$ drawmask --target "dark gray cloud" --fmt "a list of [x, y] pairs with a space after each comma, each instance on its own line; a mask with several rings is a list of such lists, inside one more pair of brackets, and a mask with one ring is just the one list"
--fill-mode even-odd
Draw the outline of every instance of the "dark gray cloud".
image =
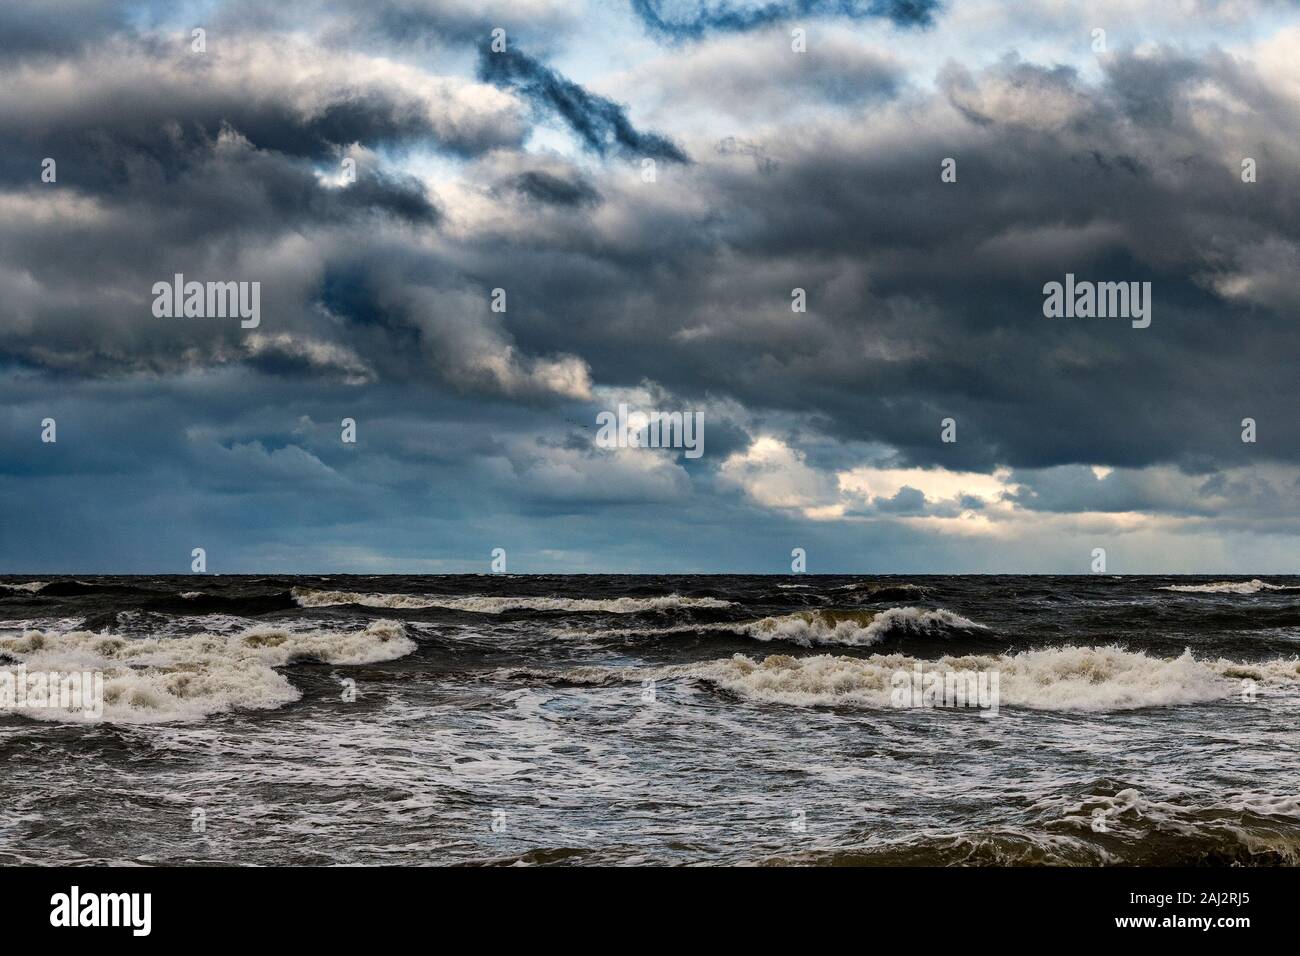
[[416, 76], [369, 61], [337, 57], [326, 50], [255, 40], [227, 43], [219, 53], [192, 54], [181, 39], [110, 37], [104, 43], [65, 60], [61, 73], [45, 74], [13, 66], [0, 93], [0, 125], [7, 147], [0, 167], [6, 180], [21, 180], [39, 157], [50, 156], [62, 161], [63, 181], [98, 190], [110, 190], [134, 173], [133, 165], [154, 167], [164, 177], [184, 167], [195, 152], [203, 153], [224, 129], [234, 131], [257, 149], [317, 161], [336, 158], [339, 148], [358, 143], [373, 149], [428, 146], [465, 156], [520, 144], [526, 129], [510, 103], [490, 100], [471, 84], [453, 78], [421, 83]]
[[[141, 108], [117, 110], [91, 137], [78, 123], [85, 109], [0, 114], [31, 156], [49, 149], [64, 157], [60, 186], [99, 202], [101, 224], [69, 233], [50, 221], [8, 236], [9, 259], [46, 288], [56, 288], [75, 255], [86, 293], [37, 305], [43, 320], [4, 340], [11, 356], [62, 369], [166, 368], [195, 357], [255, 359], [264, 368], [417, 378], [428, 361], [460, 386], [534, 392], [550, 374], [510, 359], [498, 370], [490, 351], [512, 341], [528, 356], [581, 355], [598, 383], [661, 382], [682, 397], [720, 391], [751, 407], [801, 414], [841, 440], [886, 442], [908, 463], [984, 470], [999, 463], [1028, 468], [1087, 461], [1135, 468], [1164, 461], [1201, 471], [1241, 460], [1238, 421], [1246, 415], [1269, 420], [1267, 455], [1293, 459], [1300, 430], [1276, 402], [1295, 334], [1279, 317], [1285, 269], [1295, 250], [1295, 173], [1267, 125], [1239, 120], [1270, 182], [1246, 186], [1215, 155], [1236, 147], [1195, 114], [1191, 92], [1209, 82], [1275, 116], [1286, 105], [1234, 60], [1162, 52], [1112, 57], [1102, 87], [1090, 88], [1068, 69], [1039, 67], [1014, 59], [978, 72], [952, 66], [942, 74], [942, 100], [897, 103], [894, 116], [923, 116], [922, 133], [818, 124], [796, 138], [724, 141], [722, 164], [692, 168], [678, 187], [690, 201], [650, 205], [562, 166], [516, 169], [487, 194], [505, 216], [437, 254], [403, 247], [402, 224], [435, 228], [438, 203], [419, 183], [371, 164], [349, 189], [321, 189], [312, 164], [337, 160], [342, 143], [356, 137], [366, 145], [429, 132], [379, 92], [297, 113], [269, 98], [242, 110], [228, 99], [139, 96]], [[211, 259], [199, 250], [239, 237], [268, 248], [289, 229], [315, 229], [319, 261], [307, 274], [276, 281], [276, 331], [300, 333], [338, 347], [293, 355], [269, 340], [247, 355], [234, 329], [216, 334], [180, 327], [133, 337], [128, 311], [88, 323], [81, 311], [99, 290], [101, 302], [142, 295], [154, 279]], [[1150, 330], [1132, 330], [1124, 323], [1042, 318], [1042, 284], [1065, 274], [1153, 282], [1156, 318]], [[543, 99], [564, 86], [546, 68], [521, 54], [482, 56], [505, 71], [495, 78]], [[589, 210], [599, 194], [619, 212], [596, 232], [529, 212], [531, 206]], [[596, 144], [608, 101], [577, 96], [574, 107], [593, 107], [583, 140]], [[490, 289], [509, 285], [512, 311], [497, 321], [485, 311]], [[960, 423], [957, 445], [938, 444], [939, 419], [952, 416]], [[937, 162], [950, 154], [958, 159], [958, 183], [940, 183]], [[790, 289], [806, 288], [811, 312], [790, 314]], [[758, 168], [724, 162], [733, 151], [758, 158]], [[189, 110], [198, 118], [170, 133], [168, 120]], [[625, 148], [647, 143], [614, 122]], [[1222, 291], [1238, 273], [1250, 279], [1235, 296]], [[208, 267], [243, 276], [248, 264]]]
[[918, 489], [910, 487], [903, 487], [892, 497], [881, 501], [876, 505], [882, 512], [897, 514], [912, 514], [923, 513], [925, 509], [926, 498], [923, 492]]
[[126, 0], [7, 0], [0, 8], [0, 60], [28, 56], [45, 56], [73, 51], [90, 42], [98, 41], [126, 27], [131, 4]]
[[883, 18], [902, 26], [922, 26], [930, 24], [940, 4], [937, 0], [774, 0], [770, 2], [745, 3], [728, 0], [693, 0], [687, 3], [666, 3], [662, 0], [631, 0], [632, 8], [653, 34], [672, 39], [698, 39], [712, 32], [742, 32], [799, 17]]
[[[58, 564], [75, 526], [95, 537], [99, 566], [112, 565], [111, 541], [146, 550], [151, 526], [182, 556], [202, 537], [244, 536], [244, 566], [298, 566], [332, 546], [334, 566], [365, 567], [388, 552], [417, 563], [429, 539], [448, 542], [438, 561], [486, 552], [484, 540], [565, 554], [555, 565], [577, 568], [581, 552], [624, 566], [739, 567], [769, 552], [778, 571], [795, 543], [853, 566], [863, 527], [808, 520], [806, 511], [843, 503], [846, 522], [869, 522], [890, 571], [997, 561], [996, 543], [955, 545], [919, 524], [976, 512], [1002, 522], [1011, 507], [1053, 542], [1069, 516], [1145, 514], [1259, 535], [1296, 487], [1300, 424], [1292, 409], [1300, 226], [1300, 152], [1290, 134], [1300, 111], [1283, 59], [1177, 45], [1114, 50], [1089, 70], [1007, 58], [916, 66], [915, 51], [884, 54], [857, 35], [826, 39], [823, 59], [774, 58], [755, 22], [670, 14], [717, 37], [610, 70], [597, 43], [586, 54], [629, 105], [595, 94], [512, 46], [530, 24], [510, 22], [511, 54], [481, 50], [493, 11], [416, 1], [391, 4], [349, 45], [349, 12], [334, 4], [296, 4], [256, 31], [251, 5], [217, 5], [207, 57], [192, 57], [162, 7], [86, 6], [83, 32], [71, 5], [44, 31], [25, 6], [6, 11], [16, 29], [0, 54], [0, 356], [8, 415], [0, 442], [3, 551]], [[609, 454], [590, 445], [594, 413], [629, 395], [660, 408], [707, 408], [706, 457]], [[261, 281], [263, 324], [153, 318], [150, 288], [178, 271], [190, 278]], [[1042, 286], [1070, 272], [1084, 280], [1152, 282], [1153, 323], [1043, 317]], [[1010, 467], [1006, 498], [943, 495], [915, 476], [868, 503], [837, 499], [836, 475], [861, 467], [981, 472]], [[719, 463], [745, 454], [762, 435], [778, 437], [800, 468], [795, 505], [719, 479]], [[391, 36], [420, 23], [462, 57], [447, 68]], [[529, 134], [538, 115], [559, 116], [584, 147], [570, 155]], [[840, 4], [755, 6], [813, 17], [853, 17]], [[341, 448], [336, 422], [347, 414], [362, 422], [362, 447]], [[58, 447], [31, 441], [45, 414], [60, 419]], [[667, 159], [652, 183], [617, 160]], [[1242, 417], [1259, 422], [1259, 442], [1241, 443]], [[39, 181], [45, 156], [58, 160], [58, 183]], [[905, 25], [925, 22], [930, 4], [909, 15], [884, 12]], [[1242, 158], [1258, 162], [1259, 182], [1241, 182]], [[957, 443], [938, 440], [945, 417], [957, 419]], [[940, 181], [943, 158], [957, 160], [957, 183]], [[806, 290], [808, 312], [791, 312], [793, 288]], [[496, 288], [509, 295], [505, 312], [488, 307]], [[355, 182], [339, 179], [344, 159], [356, 162]]]
[[518, 91], [540, 108], [553, 112], [564, 121], [587, 148], [602, 156], [611, 151], [636, 158], [649, 158], [687, 164], [690, 158], [668, 138], [655, 133], [638, 131], [628, 119], [625, 107], [589, 91], [524, 53], [512, 48], [494, 52], [490, 40], [484, 40], [479, 47], [479, 76], [486, 81]]
[[541, 170], [529, 170], [518, 175], [511, 181], [511, 186], [522, 194], [543, 203], [562, 206], [580, 206], [598, 203], [601, 199], [598, 191], [588, 183], [578, 178], [566, 178]]
[[[552, 242], [536, 267], [522, 254], [515, 267], [530, 279], [539, 311], [562, 310], [581, 335], [597, 381], [653, 379], [687, 394], [720, 389], [752, 407], [776, 407], [813, 416], [842, 439], [887, 441], [911, 464], [987, 469], [1000, 462], [1029, 468], [1086, 461], [1134, 467], [1165, 461], [1200, 471], [1260, 454], [1294, 460], [1300, 452], [1300, 429], [1285, 407], [1287, 360], [1299, 343], [1269, 279], [1296, 248], [1295, 155], [1265, 118], [1293, 110], [1226, 57], [1198, 60], [1167, 50], [1112, 57], [1102, 86], [1090, 88], [1070, 71], [1011, 60], [982, 72], [947, 71], [944, 102], [914, 106], [915, 125], [838, 130], [826, 125], [762, 145], [780, 169], [765, 176], [743, 166], [710, 167], [683, 188], [706, 200], [675, 210], [640, 239], [641, 256], [628, 259]], [[1155, 318], [1151, 329], [1134, 330], [1124, 321], [1044, 319], [1041, 286], [1069, 272], [1084, 278], [1153, 282]], [[1197, 95], [1208, 83], [1257, 108], [1220, 123], [1218, 102]], [[1268, 418], [1272, 434], [1266, 448], [1241, 445], [1239, 421], [1246, 415]], [[1269, 183], [1242, 184], [1237, 162], [1247, 154], [1270, 166]], [[939, 444], [939, 420], [952, 415], [960, 425], [957, 445]], [[810, 313], [790, 314], [790, 289], [807, 288]], [[940, 183], [939, 163], [956, 156], [960, 175], [956, 184]], [[597, 255], [605, 268], [578, 279]], [[1161, 128], [1146, 125], [1153, 115], [1170, 118]], [[598, 317], [619, 314], [612, 328]]]

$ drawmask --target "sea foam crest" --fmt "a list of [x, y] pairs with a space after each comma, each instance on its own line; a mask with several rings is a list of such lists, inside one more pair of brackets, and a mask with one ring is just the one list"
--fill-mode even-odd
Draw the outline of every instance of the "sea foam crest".
[[[375, 621], [363, 630], [348, 632], [294, 632], [273, 627], [258, 627], [232, 635], [203, 634], [178, 637], [129, 638], [90, 631], [31, 631], [20, 636], [0, 637], [0, 654], [21, 663], [28, 671], [97, 671], [103, 673], [105, 722], [130, 724], [193, 720], [237, 708], [273, 709], [296, 700], [302, 695], [276, 668], [305, 659], [344, 666], [388, 661], [405, 656], [416, 648], [398, 621]], [[55, 721], [71, 719], [69, 714], [55, 709], [27, 709], [20, 712], [23, 716]]]
[[985, 626], [945, 609], [930, 610], [916, 607], [895, 607], [881, 612], [813, 610], [766, 618], [736, 627], [738, 632], [762, 641], [786, 641], [804, 646], [867, 646], [878, 643], [892, 633], [934, 635], [953, 630], [984, 629]]
[[802, 657], [775, 655], [757, 660], [744, 655], [708, 662], [659, 668], [581, 666], [560, 672], [528, 671], [529, 676], [593, 686], [679, 678], [695, 679], [739, 698], [800, 707], [826, 706], [884, 709], [893, 708], [894, 675], [920, 666], [927, 673], [998, 672], [1000, 706], [1055, 711], [1110, 711], [1239, 700], [1243, 678], [1265, 687], [1300, 684], [1300, 659], [1242, 663], [1223, 660], [1198, 660], [1188, 651], [1176, 658], [1155, 657], [1114, 646], [1039, 649], [1007, 655], [945, 656], [933, 662], [901, 654], [873, 655], [865, 658], [825, 655]]
[[877, 643], [890, 634], [919, 634], [948, 637], [953, 631], [982, 629], [987, 627], [949, 611], [904, 607], [884, 611], [823, 609], [802, 611], [745, 622], [719, 622], [678, 624], [664, 627], [644, 627], [585, 629], [557, 628], [546, 632], [557, 638], [600, 641], [609, 639], [632, 640], [675, 635], [733, 634], [765, 642], [787, 642], [803, 646], [867, 646]]
[[325, 591], [296, 587], [291, 592], [293, 599], [302, 607], [318, 607], [340, 605], [355, 605], [380, 608], [405, 609], [442, 608], [452, 610], [494, 614], [515, 610], [633, 613], [682, 607], [721, 608], [730, 606], [732, 602], [714, 598], [673, 595], [650, 597], [624, 597], [605, 599], [564, 598], [537, 596], [485, 596], [481, 595], [445, 596]]
[[1195, 585], [1174, 585], [1161, 587], [1160, 590], [1188, 593], [1218, 593], [1251, 594], [1267, 590], [1288, 590], [1288, 586], [1271, 584], [1258, 579], [1253, 579], [1245, 582], [1237, 581], [1226, 581]]

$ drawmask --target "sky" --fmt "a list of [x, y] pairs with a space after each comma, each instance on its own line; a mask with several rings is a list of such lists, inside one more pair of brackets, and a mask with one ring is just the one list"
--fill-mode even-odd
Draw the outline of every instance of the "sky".
[[[319, 0], [168, 2], [102, 0], [8, 0], [0, 6], [0, 573], [188, 573], [200, 547], [209, 572], [485, 573], [499, 548], [511, 573], [788, 572], [799, 548], [810, 573], [1092, 573], [1162, 573], [1296, 573], [1300, 557], [1299, 288], [1300, 182], [1300, 5], [1289, 0], [704, 0]], [[620, 407], [700, 416], [703, 454], [604, 440], [599, 417]], [[183, 281], [258, 283], [257, 325], [224, 315], [158, 315], [156, 284]], [[1046, 287], [1067, 279], [1148, 289], [1149, 320], [1045, 314]]]

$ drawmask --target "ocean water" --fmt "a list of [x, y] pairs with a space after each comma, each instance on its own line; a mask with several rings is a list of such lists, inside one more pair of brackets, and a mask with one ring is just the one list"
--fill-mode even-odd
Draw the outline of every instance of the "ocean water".
[[[0, 699], [0, 864], [434, 864], [1295, 865], [1300, 858], [1300, 584], [1295, 579], [1005, 576], [497, 576], [63, 577], [0, 578], [0, 678], [75, 672], [101, 675], [102, 710]], [[986, 697], [973, 702], [899, 693], [930, 675], [983, 675]]]

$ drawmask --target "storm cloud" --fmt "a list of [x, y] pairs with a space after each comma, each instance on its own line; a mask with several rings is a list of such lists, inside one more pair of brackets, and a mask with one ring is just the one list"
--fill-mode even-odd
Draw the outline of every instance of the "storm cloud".
[[586, 147], [601, 155], [614, 151], [635, 156], [685, 163], [690, 160], [676, 145], [662, 135], [636, 130], [627, 117], [625, 108], [609, 99], [594, 94], [520, 51], [509, 48], [496, 52], [486, 40], [480, 47], [479, 75], [485, 81], [517, 90], [537, 106], [554, 112], [570, 127]]
[[[215, 4], [196, 53], [189, 21], [152, 4], [69, 2], [0, 13], [14, 27], [0, 44], [0, 363], [4, 404], [0, 544], [7, 569], [166, 570], [202, 535], [225, 568], [475, 570], [496, 545], [520, 552], [512, 566], [534, 570], [785, 570], [791, 547], [807, 547], [818, 570], [1085, 570], [1091, 546], [1107, 544], [1126, 570], [1267, 569], [1284, 564], [1300, 526], [1285, 504], [1300, 486], [1300, 424], [1294, 413], [1296, 266], [1300, 260], [1299, 13], [1290, 5], [1209, 6], [1149, 33], [1114, 6], [1107, 51], [1092, 50], [1089, 5], [1031, 2], [1017, 12], [924, 3], [658, 4], [564, 10], [544, 1], [509, 9], [435, 0], [386, 3], [368, 20], [349, 5], [306, 1], [261, 19], [249, 3]], [[618, 405], [705, 413], [705, 456], [595, 445], [595, 415]], [[261, 323], [153, 316], [151, 288], [179, 273], [188, 280], [260, 282]], [[1066, 279], [1152, 284], [1152, 322], [1044, 316], [1044, 285]], [[791, 18], [811, 28], [807, 53], [790, 49]], [[340, 445], [341, 419], [357, 420], [358, 445]], [[44, 418], [58, 420], [58, 443], [39, 441]], [[490, 30], [500, 26], [511, 43], [492, 53]], [[657, 177], [643, 177], [639, 159], [659, 159]]]

